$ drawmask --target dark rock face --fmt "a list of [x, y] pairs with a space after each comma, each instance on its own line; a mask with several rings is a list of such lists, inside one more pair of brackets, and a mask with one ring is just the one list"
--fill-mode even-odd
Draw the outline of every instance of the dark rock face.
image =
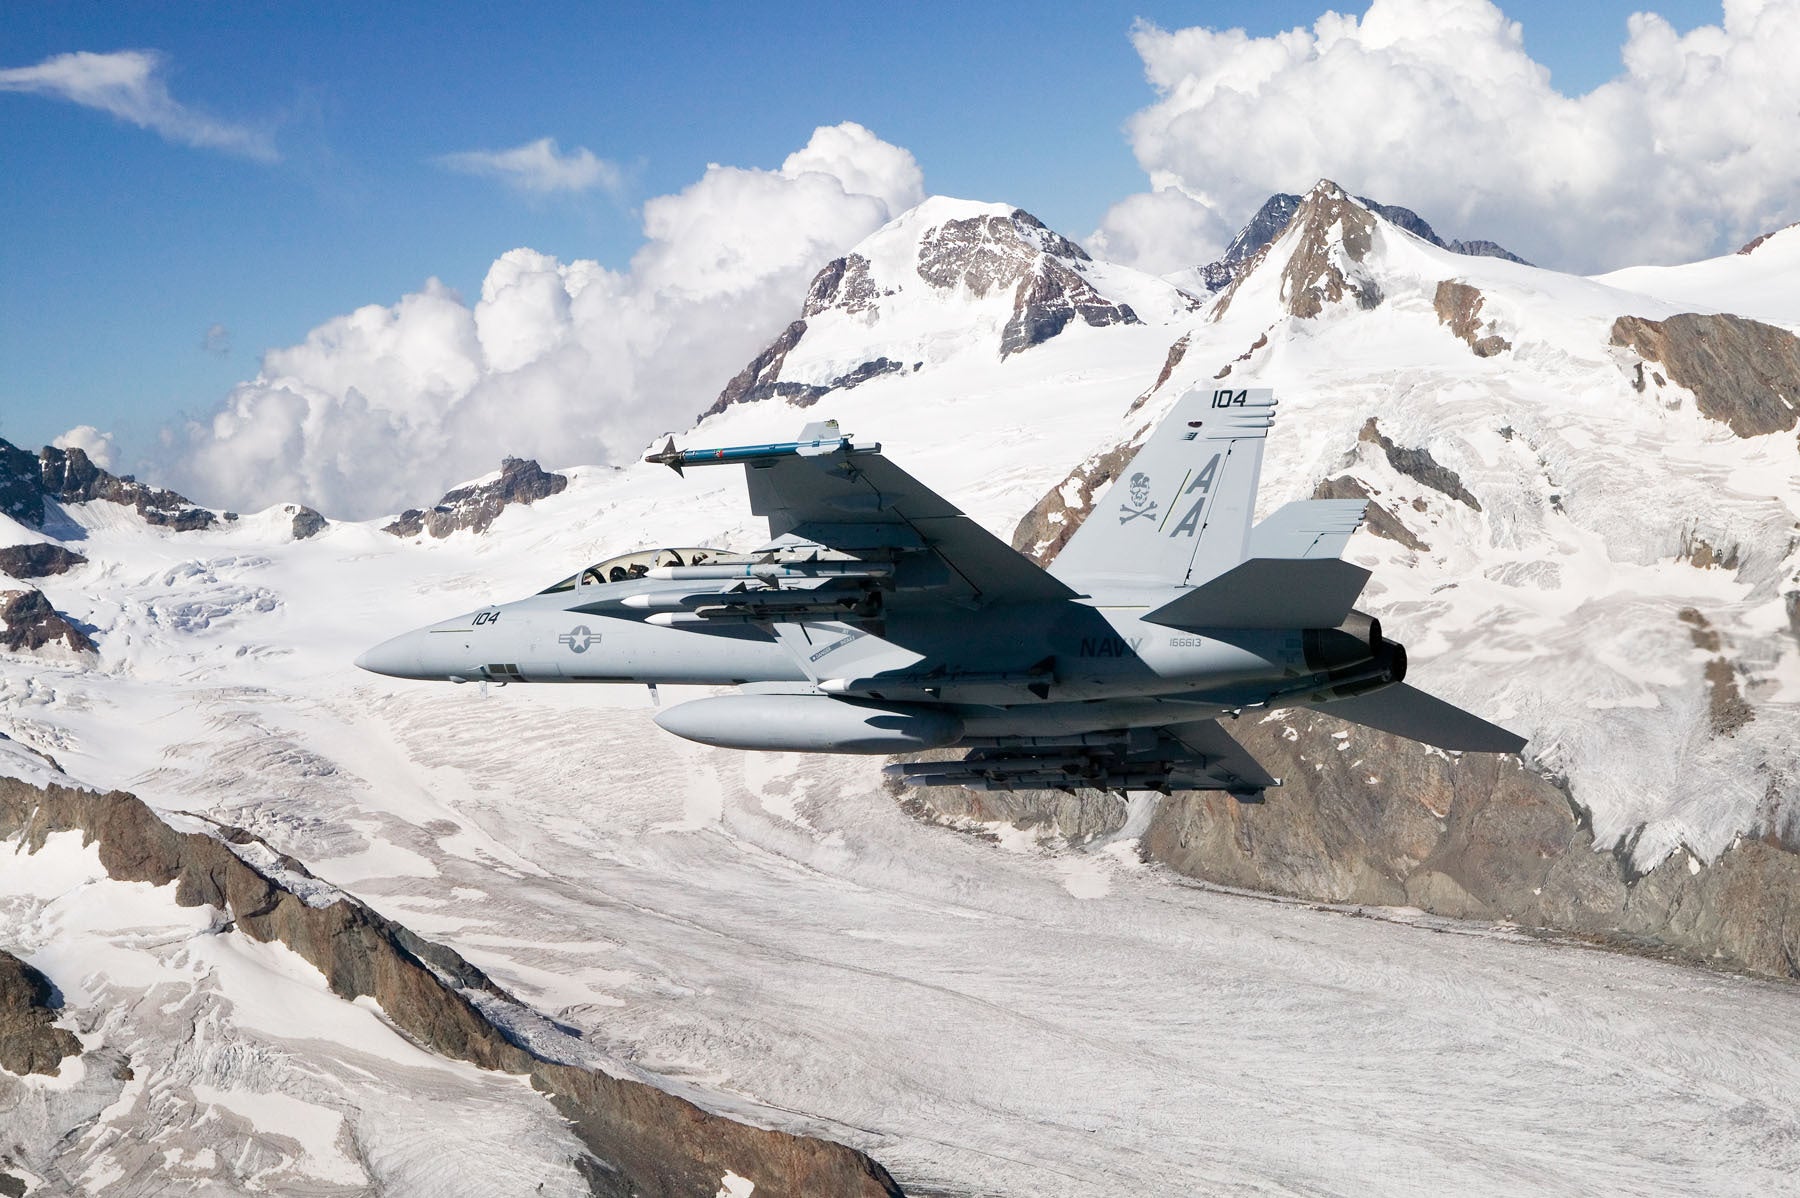
[[1415, 212], [1402, 206], [1381, 204], [1366, 197], [1358, 197], [1358, 202], [1396, 226], [1438, 247], [1469, 256], [1495, 257], [1529, 266], [1526, 261], [1490, 240], [1476, 239], [1467, 241], [1442, 239], [1429, 224]]
[[42, 527], [47, 514], [45, 500], [68, 504], [102, 500], [134, 508], [147, 523], [180, 532], [202, 530], [215, 525], [219, 516], [172, 491], [151, 487], [128, 478], [121, 478], [99, 468], [81, 448], [61, 449], [45, 446], [35, 458], [9, 443], [0, 440], [0, 510], [29, 527]]
[[1316, 485], [1311, 497], [1315, 499], [1361, 499], [1368, 502], [1364, 525], [1372, 534], [1395, 542], [1415, 552], [1429, 552], [1431, 547], [1415, 534], [1386, 506], [1378, 500], [1355, 478], [1345, 475], [1322, 481]]
[[[1304, 319], [1319, 316], [1325, 308], [1351, 298], [1360, 308], [1369, 309], [1379, 305], [1383, 296], [1376, 281], [1353, 269], [1365, 260], [1372, 246], [1376, 218], [1329, 180], [1321, 180], [1300, 203], [1288, 225], [1300, 231], [1282, 271], [1281, 297], [1287, 314]], [[1220, 297], [1212, 315], [1215, 321], [1225, 314], [1237, 292], [1238, 284], [1266, 260], [1276, 242], [1270, 241], [1242, 264], [1232, 283]], [[1353, 268], [1349, 274], [1339, 265], [1333, 249], [1340, 247]]]
[[1265, 348], [1268, 344], [1268, 337], [1266, 331], [1255, 340], [1247, 350], [1240, 354], [1231, 362], [1226, 364], [1212, 376], [1216, 379], [1223, 379], [1230, 375], [1237, 364], [1250, 361], [1257, 351]]
[[1396, 471], [1467, 505], [1477, 512], [1482, 510], [1479, 501], [1467, 491], [1456, 472], [1438, 464], [1428, 450], [1399, 447], [1379, 430], [1376, 418], [1370, 417], [1359, 434], [1359, 440], [1378, 446]]
[[973, 217], [948, 221], [928, 231], [921, 240], [916, 270], [920, 278], [938, 289], [968, 288], [976, 297], [985, 297], [991, 290], [1013, 288], [1025, 278], [1041, 254], [1083, 264], [1092, 260], [1080, 246], [1048, 229], [1037, 218], [1019, 208], [1007, 216]]
[[[1106, 300], [1081, 272], [1091, 260], [1082, 247], [1052, 231], [1023, 209], [1006, 214], [949, 220], [926, 231], [921, 238], [915, 270], [922, 281], [939, 290], [965, 289], [977, 298], [1011, 290], [1014, 310], [1002, 331], [1000, 349], [1002, 359], [1053, 338], [1077, 320], [1093, 327], [1141, 322], [1129, 305]], [[828, 394], [909, 369], [906, 363], [880, 355], [826, 381], [802, 383], [781, 377], [788, 356], [807, 333], [809, 322], [830, 311], [841, 311], [871, 321], [878, 316], [882, 301], [895, 291], [882, 289], [871, 273], [871, 262], [857, 253], [829, 262], [812, 280], [801, 316], [728, 382], [712, 405], [699, 415], [703, 419], [738, 403], [780, 398], [798, 407], [809, 407]]]
[[34, 579], [62, 574], [75, 567], [87, 563], [85, 556], [52, 543], [42, 542], [0, 548], [0, 571], [20, 580]]
[[22, 524], [34, 528], [41, 527], [45, 517], [44, 498], [38, 459], [6, 441], [0, 439], [0, 511]]
[[44, 975], [25, 962], [0, 949], [0, 1068], [16, 1074], [57, 1074], [64, 1058], [80, 1054], [80, 1043], [72, 1032], [52, 1025], [57, 1015], [53, 1005], [55, 989]]
[[803, 318], [814, 317], [829, 309], [837, 309], [852, 313], [866, 313], [876, 311], [881, 294], [871, 277], [869, 260], [853, 253], [827, 264], [812, 281], [803, 309]]
[[1295, 710], [1229, 728], [1287, 784], [1262, 806], [1243, 806], [1223, 796], [1184, 794], [1163, 800], [1144, 839], [1145, 854], [1180, 871], [1219, 882], [1325, 901], [1414, 906], [1457, 918], [1506, 919], [1528, 927], [1557, 928], [1619, 947], [1654, 950], [1779, 976], [1800, 978], [1800, 857], [1758, 841], [1741, 842], [1710, 867], [1693, 872], [1680, 852], [1644, 875], [1629, 868], [1625, 854], [1596, 853], [1585, 814], [1554, 782], [1505, 757], [1475, 753], [1448, 758], [1394, 737], [1342, 723], [1327, 715]]
[[[1128, 442], [1090, 458], [1081, 464], [1062, 482], [1047, 492], [1019, 522], [1012, 537], [1012, 547], [1043, 565], [1052, 560], [1081, 524], [1082, 517], [1129, 462], [1140, 446], [1134, 442]], [[1072, 490], [1079, 501], [1072, 507], [1064, 497]]]
[[1467, 256], [1492, 257], [1525, 265], [1532, 265], [1527, 261], [1494, 242], [1484, 239], [1463, 240], [1455, 239], [1445, 243], [1443, 247]]
[[[797, 345], [807, 328], [806, 320], [802, 319], [791, 323], [784, 332], [729, 381], [711, 407], [701, 414], [701, 418], [719, 413], [735, 403], [749, 402], [777, 395], [781, 368], [787, 354]], [[811, 294], [820, 293], [820, 279], [833, 272], [837, 262], [827, 266], [815, 280]]]
[[1078, 318], [1091, 327], [1142, 323], [1128, 304], [1113, 304], [1100, 295], [1088, 281], [1062, 262], [1046, 256], [1016, 289], [1012, 316], [1002, 331], [1000, 351], [1002, 359], [1049, 340]]
[[1683, 313], [1659, 322], [1636, 316], [1621, 316], [1613, 323], [1611, 344], [1631, 348], [1645, 360], [1660, 363], [1671, 379], [1694, 393], [1700, 413], [1727, 424], [1737, 436], [1747, 437], [1792, 430], [1800, 419], [1800, 337], [1780, 328], [1733, 315]]
[[1482, 293], [1474, 286], [1446, 279], [1438, 284], [1434, 298], [1434, 307], [1441, 324], [1446, 325], [1453, 334], [1467, 343], [1476, 357], [1487, 358], [1511, 348], [1511, 343], [1497, 334], [1481, 335], [1480, 313], [1484, 300]]
[[[1609, 946], [1800, 980], [1800, 855], [1792, 850], [1792, 829], [1767, 828], [1761, 839], [1744, 839], [1707, 867], [1678, 852], [1645, 874], [1630, 866], [1629, 843], [1610, 853], [1595, 851], [1591, 824], [1578, 802], [1556, 781], [1505, 755], [1445, 753], [1304, 708], [1232, 721], [1227, 730], [1285, 784], [1259, 805], [1245, 805], [1218, 793], [1181, 793], [1161, 799], [1140, 842], [1144, 858], [1208, 882], [1327, 902], [1414, 906], [1449, 917], [1501, 920], [1578, 936]], [[917, 817], [956, 824], [972, 819], [1050, 830], [1076, 842], [1119, 830], [1125, 813], [1116, 799], [1091, 792], [969, 792], [949, 787], [912, 792], [904, 802]], [[1045, 496], [1018, 526], [1013, 546], [1046, 564], [1091, 509], [1093, 490], [1127, 466], [1131, 445], [1091, 458]], [[1719, 635], [1697, 611], [1682, 616], [1697, 647], [1716, 656], [1704, 667], [1711, 694], [1713, 735], [1728, 736], [1756, 714], [1742, 698]], [[1396, 468], [1472, 504], [1460, 481], [1419, 451], [1398, 450]], [[1427, 548], [1388, 513], [1371, 505], [1370, 530], [1421, 550]], [[1317, 498], [1366, 498], [1362, 484], [1347, 476], [1319, 484]], [[1370, 421], [1363, 436], [1385, 450], [1391, 445]], [[1799, 592], [1787, 601], [1790, 617], [1800, 631]], [[1062, 499], [1066, 490], [1082, 500], [1072, 506]]]
[[1050, 340], [1077, 318], [1091, 326], [1141, 323], [1129, 305], [1112, 303], [1101, 296], [1079, 272], [1079, 265], [1092, 261], [1084, 250], [1020, 209], [1007, 216], [974, 217], [949, 221], [928, 231], [921, 240], [917, 272], [922, 280], [940, 289], [965, 288], [978, 298], [1009, 287], [1014, 291], [1013, 313], [1002, 333], [1001, 358]]
[[385, 532], [401, 537], [416, 536], [423, 532], [440, 539], [464, 528], [479, 533], [485, 531], [506, 507], [514, 504], [527, 505], [563, 491], [569, 483], [566, 476], [542, 471], [536, 461], [507, 457], [503, 462], [500, 478], [491, 483], [460, 488], [450, 491], [429, 511], [410, 509], [384, 528]]
[[1143, 392], [1134, 400], [1127, 413], [1134, 412], [1143, 405], [1168, 382], [1174, 371], [1184, 359], [1191, 340], [1191, 333], [1184, 333], [1171, 345], [1159, 374], [1150, 387]]
[[1736, 253], [1740, 255], [1750, 255], [1775, 235], [1788, 229], [1800, 228], [1800, 221], [1783, 228], [1766, 233], [1755, 238], [1738, 249]]
[[1277, 193], [1269, 197], [1229, 244], [1223, 256], [1216, 265], [1231, 267], [1248, 260], [1282, 233], [1290, 222], [1301, 205], [1302, 197], [1294, 194]]
[[328, 522], [318, 511], [306, 506], [299, 506], [294, 513], [291, 524], [292, 535], [295, 540], [308, 539], [327, 527]]
[[[754, 1180], [759, 1195], [897, 1196], [902, 1192], [881, 1166], [862, 1153], [835, 1142], [751, 1127], [711, 1113], [647, 1084], [541, 1059], [507, 1037], [466, 995], [475, 989], [509, 1002], [511, 997], [450, 949], [424, 940], [351, 898], [315, 908], [244, 862], [219, 838], [174, 830], [134, 796], [121, 792], [99, 794], [53, 786], [41, 789], [0, 777], [0, 839], [23, 838], [29, 851], [38, 851], [51, 833], [75, 829], [98, 848], [101, 862], [114, 879], [176, 885], [177, 903], [219, 907], [232, 915], [231, 929], [261, 942], [280, 941], [321, 971], [334, 993], [348, 1000], [369, 995], [402, 1033], [443, 1055], [530, 1078], [533, 1087], [549, 1095], [598, 1159], [590, 1173], [597, 1194], [665, 1198], [714, 1195], [727, 1169]], [[289, 857], [284, 867], [305, 871]]]
[[[1201, 278], [1208, 290], [1215, 293], [1224, 290], [1243, 272], [1247, 263], [1284, 231], [1302, 204], [1302, 196], [1278, 193], [1269, 198], [1234, 238], [1221, 258], [1200, 268]], [[1399, 227], [1438, 247], [1469, 256], [1495, 257], [1527, 265], [1526, 261], [1488, 239], [1444, 241], [1421, 216], [1402, 206], [1381, 204], [1366, 197], [1357, 197], [1357, 203]]]
[[33, 651], [59, 641], [75, 652], [97, 652], [96, 646], [90, 638], [53, 607], [41, 591], [29, 590], [0, 592], [0, 647], [15, 651]]
[[807, 326], [805, 319], [791, 322], [787, 330], [730, 381], [712, 405], [699, 415], [701, 419], [722, 412], [733, 404], [777, 398], [786, 400], [798, 407], [810, 407], [824, 396], [837, 390], [850, 389], [879, 376], [905, 371], [904, 364], [882, 356], [863, 363], [854, 369], [823, 384], [804, 384], [781, 380], [780, 372], [787, 355], [805, 333]]
[[1695, 529], [1685, 527], [1681, 534], [1680, 550], [1676, 556], [1698, 569], [1720, 568], [1729, 571], [1736, 571], [1740, 564], [1740, 546], [1735, 542], [1720, 548], [1699, 535]]
[[1729, 736], [1755, 718], [1755, 710], [1743, 699], [1737, 683], [1736, 671], [1730, 660], [1722, 655], [1723, 639], [1698, 609], [1689, 607], [1681, 610], [1677, 616], [1688, 628], [1695, 647], [1715, 655], [1704, 666], [1704, 675], [1708, 685], [1711, 730], [1715, 736]]

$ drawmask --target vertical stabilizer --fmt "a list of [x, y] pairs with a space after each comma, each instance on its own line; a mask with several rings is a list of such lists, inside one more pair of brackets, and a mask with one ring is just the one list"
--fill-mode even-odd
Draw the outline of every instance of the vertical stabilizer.
[[1049, 572], [1075, 586], [1104, 579], [1128, 584], [1197, 585], [1243, 561], [1255, 506], [1264, 443], [1276, 401], [1269, 389], [1195, 389], [1184, 394], [1058, 555]]

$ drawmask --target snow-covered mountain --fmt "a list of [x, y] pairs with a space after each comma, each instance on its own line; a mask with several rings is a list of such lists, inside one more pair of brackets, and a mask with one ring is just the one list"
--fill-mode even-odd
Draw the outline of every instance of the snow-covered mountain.
[[[1450, 936], [1193, 889], [1156, 864], [1223, 881], [1577, 929], [1616, 897], [1662, 946], [1776, 972], [1800, 925], [1791, 837], [1797, 761], [1795, 341], [1800, 228], [1719, 262], [1585, 279], [1433, 246], [1323, 183], [1210, 300], [1087, 255], [1016, 208], [932, 199], [821, 271], [784, 336], [745, 368], [684, 439], [693, 445], [776, 440], [829, 415], [1027, 550], [1050, 552], [1121, 455], [1185, 388], [1229, 377], [1277, 388], [1261, 506], [1319, 494], [1368, 494], [1377, 507], [1349, 555], [1376, 571], [1368, 602], [1410, 649], [1417, 681], [1531, 737], [1525, 766], [1417, 753], [1326, 719], [1273, 716], [1245, 733], [1288, 753], [1289, 788], [1253, 812], [1180, 796], [939, 811], [998, 840], [959, 837], [903, 811], [868, 761], [722, 753], [661, 735], [643, 692], [597, 688], [451, 688], [374, 679], [348, 664], [367, 644], [445, 613], [523, 594], [608, 554], [653, 543], [753, 547], [761, 534], [734, 473], [516, 463], [395, 521], [327, 522], [290, 504], [233, 517], [64, 461], [0, 450], [0, 557], [38, 630], [0, 658], [0, 771], [22, 779], [0, 836], [0, 946], [46, 976], [83, 1051], [56, 1076], [0, 1074], [0, 1173], [37, 1192], [143, 1193], [163, 1179], [218, 1189], [607, 1191], [595, 1115], [525, 1084], [547, 1066], [451, 1051], [306, 934], [108, 857], [153, 834], [31, 830], [76, 799], [28, 798], [50, 783], [129, 789], [175, 831], [219, 838], [247, 870], [346, 920], [387, 920], [439, 1004], [465, 1003], [550, 1063], [644, 1081], [732, 1119], [861, 1148], [922, 1192], [1063, 1193], [1343, 1187], [1408, 1176], [1419, 1190], [1661, 1188], [1732, 1192], [1790, 1177], [1792, 1058], [1746, 1046], [1800, 1032], [1793, 996], [1735, 979], [1522, 943], [1512, 931]], [[798, 1192], [793, 1160], [695, 1118], [650, 1126], [710, 1144], [705, 1184], [724, 1194]], [[1578, 1102], [1594, 1114], [1577, 1151], [1541, 1166], [1547, 1105]], [[433, 1096], [453, 1115], [419, 1116], [403, 1095]], [[1528, 907], [1533, 886], [1566, 906]]]
[[[1181, 270], [1168, 277], [1170, 281], [1199, 295], [1222, 290], [1230, 284], [1249, 260], [1286, 230], [1305, 198], [1297, 194], [1277, 193], [1268, 199], [1234, 237], [1218, 260]], [[1496, 257], [1524, 264], [1524, 260], [1494, 242], [1486, 239], [1442, 239], [1427, 221], [1409, 208], [1384, 204], [1359, 196], [1356, 204], [1402, 230], [1433, 245], [1459, 254]]]
[[934, 197], [889, 223], [847, 255], [828, 264], [813, 280], [800, 317], [728, 384], [705, 416], [718, 414], [733, 404], [779, 397], [801, 407], [877, 378], [940, 370], [967, 361], [1000, 362], [1048, 342], [1071, 327], [1166, 326], [1199, 308], [1199, 301], [1174, 286], [1130, 269], [1093, 261], [1085, 251], [1022, 210]]

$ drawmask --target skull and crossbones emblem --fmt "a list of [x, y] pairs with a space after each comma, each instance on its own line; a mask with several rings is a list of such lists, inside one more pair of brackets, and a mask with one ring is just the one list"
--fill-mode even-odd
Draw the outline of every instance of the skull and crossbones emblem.
[[1148, 475], [1142, 472], [1133, 473], [1129, 481], [1129, 502], [1121, 504], [1120, 524], [1125, 524], [1138, 517], [1153, 518], [1158, 506], [1155, 502], [1150, 500], [1151, 481]]

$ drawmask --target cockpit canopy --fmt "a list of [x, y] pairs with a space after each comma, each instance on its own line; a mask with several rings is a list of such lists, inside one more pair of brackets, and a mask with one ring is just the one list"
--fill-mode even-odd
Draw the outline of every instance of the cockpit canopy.
[[726, 550], [708, 547], [682, 547], [641, 550], [616, 556], [595, 564], [550, 586], [539, 593], [550, 594], [572, 591], [578, 587], [621, 582], [642, 577], [652, 568], [692, 566], [734, 556]]

